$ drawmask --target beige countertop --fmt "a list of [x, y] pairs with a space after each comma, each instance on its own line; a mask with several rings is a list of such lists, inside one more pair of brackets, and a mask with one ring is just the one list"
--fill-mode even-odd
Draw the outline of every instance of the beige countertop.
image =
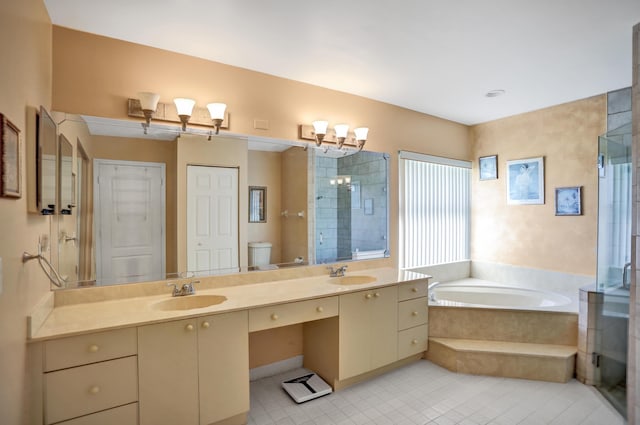
[[331, 278], [327, 275], [214, 288], [200, 289], [196, 283], [196, 294], [187, 297], [203, 295], [218, 295], [226, 297], [226, 301], [216, 305], [196, 309], [163, 311], [153, 307], [158, 303], [171, 298], [169, 287], [166, 294], [136, 297], [59, 306], [52, 308], [40, 326], [31, 330], [29, 341], [38, 341], [80, 334], [188, 318], [267, 306], [277, 304], [338, 295], [392, 285], [398, 283], [422, 280], [431, 277], [420, 273], [399, 270], [392, 268], [379, 268], [347, 272], [344, 276], [371, 276], [376, 278], [370, 283], [351, 285], [335, 284], [337, 278]]

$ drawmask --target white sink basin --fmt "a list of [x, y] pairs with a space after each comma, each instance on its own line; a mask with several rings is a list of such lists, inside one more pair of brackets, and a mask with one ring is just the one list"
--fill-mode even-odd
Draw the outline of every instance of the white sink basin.
[[330, 278], [329, 282], [333, 284], [344, 285], [357, 285], [371, 283], [377, 280], [374, 276], [360, 275], [352, 275], [350, 276], [345, 276], [334, 278]]
[[216, 295], [192, 295], [190, 296], [174, 297], [157, 302], [151, 307], [156, 310], [166, 311], [177, 310], [188, 310], [208, 307], [219, 304], [220, 304], [228, 299], [224, 296]]

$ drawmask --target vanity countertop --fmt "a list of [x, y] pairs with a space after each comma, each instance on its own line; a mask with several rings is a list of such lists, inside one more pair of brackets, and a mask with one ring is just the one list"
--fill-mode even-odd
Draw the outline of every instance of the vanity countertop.
[[40, 327], [31, 331], [30, 341], [38, 341], [87, 333], [215, 314], [336, 295], [388, 286], [399, 283], [428, 279], [429, 275], [390, 268], [379, 268], [347, 272], [344, 276], [370, 276], [376, 279], [371, 283], [343, 285], [334, 283], [338, 278], [332, 278], [327, 275], [215, 288], [211, 289], [200, 289], [196, 283], [196, 294], [187, 297], [203, 295], [217, 295], [226, 297], [226, 301], [219, 304], [197, 309], [164, 311], [154, 308], [155, 304], [171, 298], [169, 287], [166, 294], [59, 306], [52, 309]]

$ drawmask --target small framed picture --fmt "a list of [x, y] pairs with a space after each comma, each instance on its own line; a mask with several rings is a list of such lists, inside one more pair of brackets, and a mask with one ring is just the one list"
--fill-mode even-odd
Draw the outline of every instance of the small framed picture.
[[21, 198], [21, 150], [19, 134], [20, 130], [13, 124], [2, 114], [0, 114], [0, 196], [6, 197], [17, 198]]
[[581, 187], [560, 187], [555, 189], [555, 216], [576, 216], [581, 215]]
[[479, 180], [492, 180], [498, 178], [497, 155], [493, 155], [489, 156], [479, 157]]
[[544, 204], [544, 161], [543, 157], [507, 161], [507, 204], [512, 205], [521, 205]]

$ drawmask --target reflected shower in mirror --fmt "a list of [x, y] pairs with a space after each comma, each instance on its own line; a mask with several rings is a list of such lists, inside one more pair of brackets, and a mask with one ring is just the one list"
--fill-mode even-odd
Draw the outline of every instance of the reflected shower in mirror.
[[36, 118], [37, 120], [36, 153], [36, 198], [37, 210], [44, 215], [52, 215], [56, 213], [56, 189], [57, 139], [57, 127], [55, 122], [45, 108], [41, 106]]
[[[59, 216], [58, 232], [60, 269], [68, 276], [69, 287], [105, 285], [199, 275], [212, 275], [388, 256], [388, 164], [386, 154], [354, 150], [316, 149], [302, 141], [284, 141], [230, 134], [210, 137], [208, 133], [187, 134], [167, 125], [151, 124], [146, 135], [138, 122], [54, 113], [60, 132], [73, 145], [72, 184], [76, 188], [73, 215]], [[238, 170], [236, 198], [224, 196], [190, 201], [189, 197], [196, 189], [188, 184], [224, 188], [231, 182], [223, 172], [220, 178], [189, 183], [187, 168], [194, 166]], [[200, 237], [215, 230], [233, 235], [234, 227], [237, 232], [225, 245], [209, 245], [224, 238], [211, 234], [209, 239]], [[122, 237], [106, 239], [105, 234], [113, 235], [113, 222], [127, 225], [116, 233]], [[235, 223], [224, 218], [248, 213], [248, 217]], [[102, 176], [101, 164], [109, 164], [110, 174]], [[115, 214], [114, 220], [103, 220], [105, 210]], [[153, 187], [158, 189], [159, 204], [154, 203]], [[148, 251], [132, 252], [134, 247], [147, 246]], [[218, 265], [235, 264], [240, 266], [220, 269]], [[117, 275], [105, 276], [104, 270], [117, 271]], [[132, 167], [136, 167], [136, 179], [130, 179]], [[165, 170], [155, 177], [156, 165]], [[160, 247], [160, 253], [153, 253], [151, 247]], [[111, 198], [102, 196], [101, 192], [110, 192]], [[111, 174], [127, 177], [111, 179]]]

